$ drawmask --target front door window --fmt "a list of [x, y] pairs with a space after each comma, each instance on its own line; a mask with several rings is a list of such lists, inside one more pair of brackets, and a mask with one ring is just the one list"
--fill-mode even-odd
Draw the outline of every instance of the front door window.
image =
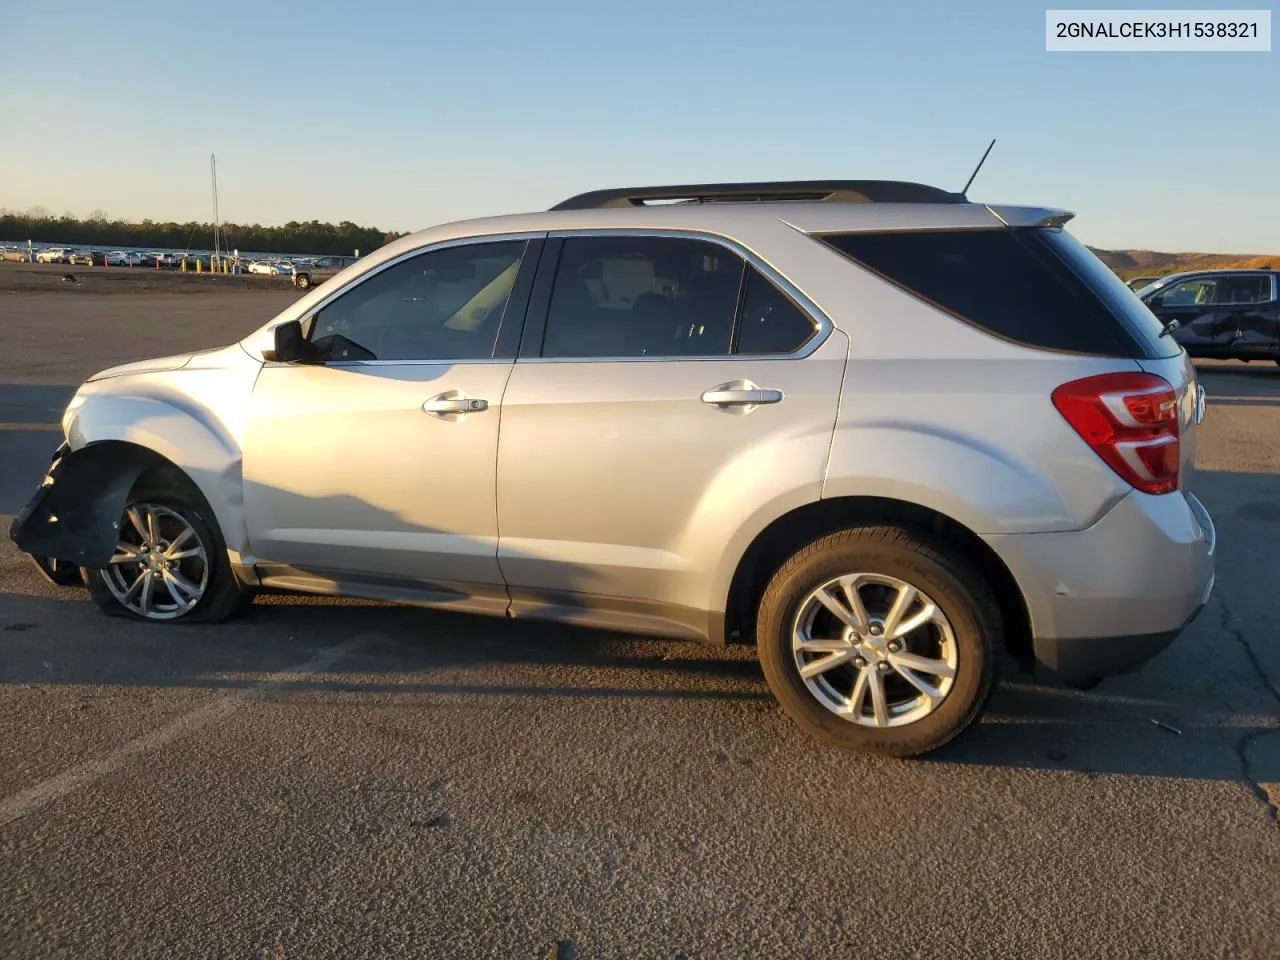
[[514, 285], [526, 243], [519, 240], [453, 246], [416, 255], [368, 278], [323, 307], [310, 322], [309, 337], [318, 359], [331, 362], [354, 361], [442, 361], [491, 359], [503, 313]]

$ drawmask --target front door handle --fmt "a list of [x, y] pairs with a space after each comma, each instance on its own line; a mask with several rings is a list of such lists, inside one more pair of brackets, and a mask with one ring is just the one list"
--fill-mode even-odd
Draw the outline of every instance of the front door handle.
[[427, 400], [422, 406], [423, 412], [449, 419], [458, 419], [469, 414], [482, 412], [488, 409], [488, 400], [469, 397], [458, 391], [450, 391]]
[[736, 380], [713, 387], [701, 394], [701, 402], [723, 407], [742, 407], [778, 403], [783, 399], [783, 391], [775, 389], [762, 388], [750, 380]]

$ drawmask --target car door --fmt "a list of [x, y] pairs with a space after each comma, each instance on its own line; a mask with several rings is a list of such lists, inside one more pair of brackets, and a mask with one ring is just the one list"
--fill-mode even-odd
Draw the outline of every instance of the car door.
[[716, 610], [711, 575], [751, 517], [818, 497], [834, 424], [848, 344], [806, 300], [763, 264], [747, 264], [740, 252], [717, 241], [682, 236], [611, 234], [549, 239], [521, 349], [504, 401], [498, 468], [499, 561], [510, 588], [513, 614], [555, 617], [677, 635], [697, 635], [708, 630], [707, 612]]
[[1218, 321], [1217, 304], [1217, 278], [1213, 276], [1196, 276], [1178, 281], [1158, 291], [1147, 299], [1147, 305], [1163, 323], [1177, 322], [1174, 338], [1191, 352], [1212, 351], [1222, 346], [1221, 337], [1223, 332]]
[[1216, 339], [1243, 355], [1274, 352], [1277, 337], [1276, 304], [1272, 275], [1266, 273], [1224, 274], [1218, 281], [1218, 306], [1221, 334]]
[[377, 595], [380, 588], [419, 591], [426, 597], [505, 606], [505, 590], [496, 558], [495, 464], [501, 400], [509, 377], [541, 241], [530, 238], [484, 238], [427, 249], [359, 278], [320, 305], [303, 323], [312, 358], [308, 363], [266, 362], [253, 390], [244, 443], [244, 497], [249, 540], [256, 560], [285, 587], [307, 577], [344, 583], [343, 591]]

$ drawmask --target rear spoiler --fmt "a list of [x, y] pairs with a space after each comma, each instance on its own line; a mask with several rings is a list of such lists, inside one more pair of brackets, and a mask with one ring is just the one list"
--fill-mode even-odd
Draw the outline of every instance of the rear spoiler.
[[1014, 227], [1062, 227], [1075, 216], [1074, 212], [1060, 209], [1001, 205], [997, 206], [985, 205], [990, 213], [1007, 226]]

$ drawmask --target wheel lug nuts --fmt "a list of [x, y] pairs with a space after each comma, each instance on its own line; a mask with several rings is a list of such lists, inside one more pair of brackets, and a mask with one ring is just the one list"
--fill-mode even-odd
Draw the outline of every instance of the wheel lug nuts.
[[877, 668], [881, 673], [889, 671], [890, 666], [886, 661], [882, 661], [877, 664]]
[[865, 658], [859, 656], [854, 659], [854, 666], [860, 669], [867, 667], [867, 662]]
[[891, 641], [887, 646], [888, 651], [894, 653], [898, 653], [901, 649], [901, 645], [895, 641]]

